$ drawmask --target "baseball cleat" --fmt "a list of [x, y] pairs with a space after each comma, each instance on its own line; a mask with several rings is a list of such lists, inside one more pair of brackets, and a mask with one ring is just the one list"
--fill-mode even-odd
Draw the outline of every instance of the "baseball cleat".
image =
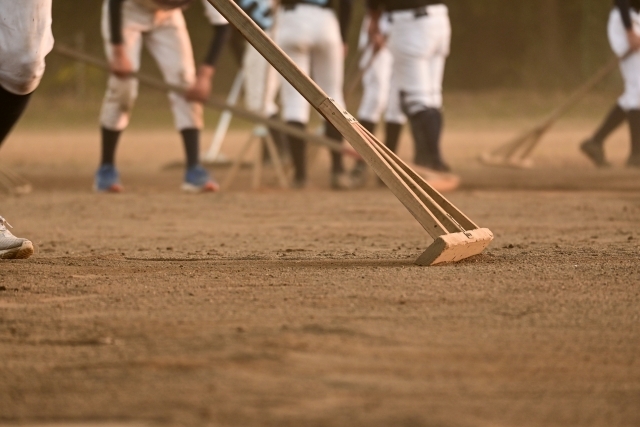
[[631, 156], [627, 161], [626, 166], [630, 168], [640, 168], [640, 156]]
[[2, 217], [0, 217], [0, 259], [25, 259], [30, 257], [34, 252], [34, 248], [32, 242], [26, 239], [15, 237], [7, 228], [7, 226], [12, 228], [10, 224]]
[[447, 192], [456, 190], [460, 185], [461, 182], [460, 177], [452, 173], [445, 173], [418, 165], [412, 165], [412, 167], [416, 173], [422, 177], [432, 188], [439, 192]]
[[119, 193], [124, 190], [119, 179], [119, 174], [114, 165], [101, 165], [95, 175], [93, 191], [105, 193]]
[[332, 189], [337, 190], [349, 190], [354, 187], [353, 182], [351, 177], [348, 173], [342, 172], [335, 172], [331, 174], [331, 178], [330, 185]]
[[603, 145], [599, 144], [592, 139], [588, 139], [581, 144], [580, 147], [581, 152], [585, 154], [596, 166], [602, 168], [611, 166], [606, 160]]
[[368, 178], [368, 169], [366, 163], [362, 162], [358, 162], [355, 166], [350, 172], [350, 176], [352, 183], [352, 188], [362, 188], [366, 186]]
[[294, 178], [291, 184], [291, 188], [293, 189], [300, 190], [305, 189], [307, 186], [307, 180], [303, 178]]
[[182, 191], [190, 193], [195, 193], [218, 192], [220, 188], [219, 184], [214, 180], [210, 176], [206, 169], [201, 166], [195, 166], [188, 169], [185, 174], [185, 179], [181, 187]]

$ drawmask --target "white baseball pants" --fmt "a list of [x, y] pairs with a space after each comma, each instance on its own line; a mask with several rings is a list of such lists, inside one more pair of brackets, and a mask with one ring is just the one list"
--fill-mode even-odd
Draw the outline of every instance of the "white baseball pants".
[[[337, 17], [331, 9], [305, 4], [298, 4], [295, 8], [290, 10], [280, 7], [278, 13], [278, 32], [276, 36], [276, 42], [304, 73], [310, 76], [318, 85], [322, 89], [341, 106], [345, 106], [343, 92], [344, 54], [339, 25]], [[281, 101], [283, 106], [282, 116], [284, 120], [305, 123], [309, 122], [310, 110], [310, 104], [286, 80], [282, 79]]]
[[[125, 47], [135, 71], [139, 71], [141, 51], [143, 42], [156, 61], [166, 82], [186, 89], [192, 86], [195, 81], [196, 71], [192, 47], [184, 18], [181, 9], [153, 11], [131, 0], [125, 0], [123, 7], [123, 36]], [[109, 79], [100, 119], [102, 126], [109, 130], [120, 131], [128, 126], [132, 109], [138, 94], [138, 80], [131, 78], [121, 79], [111, 75]], [[170, 92], [169, 97], [177, 130], [192, 128], [202, 129], [203, 125], [203, 112], [201, 104], [188, 102], [181, 94]], [[107, 57], [111, 59], [112, 51], [108, 12], [108, 1], [105, 0], [103, 7], [102, 29]]]
[[361, 67], [370, 66], [365, 72], [362, 79], [363, 93], [358, 113], [358, 118], [370, 122], [377, 123], [384, 112], [385, 117], [385, 121], [395, 123], [406, 123], [406, 118], [402, 112], [400, 102], [399, 92], [396, 86], [392, 84], [393, 56], [388, 48], [385, 47], [380, 50], [371, 63], [371, 58], [373, 53], [371, 48], [363, 56]]
[[[408, 105], [415, 106], [418, 110], [425, 107], [434, 108], [442, 108], [442, 86], [446, 59], [450, 53], [451, 29], [447, 6], [439, 4], [427, 7], [427, 16], [416, 17], [413, 10], [404, 10], [391, 13], [392, 20], [389, 41], [389, 47], [393, 55], [394, 61], [392, 80], [392, 85], [397, 85], [398, 89], [406, 94], [406, 101]], [[409, 111], [413, 113], [418, 111]]]
[[263, 114], [270, 118], [279, 111], [276, 101], [277, 96], [280, 85], [280, 79], [279, 74], [257, 50], [248, 43], [243, 60], [243, 68], [245, 75], [244, 83], [245, 105], [249, 110]]
[[[626, 111], [634, 109], [640, 109], [640, 52], [636, 52], [620, 62], [620, 68], [624, 82], [624, 92], [618, 100], [619, 106]], [[612, 49], [617, 56], [622, 57], [628, 52], [630, 47], [628, 41], [626, 32], [619, 9], [615, 7], [610, 14], [608, 25], [608, 35], [610, 44]], [[640, 14], [632, 10], [631, 15], [635, 31], [640, 34]]]
[[[370, 67], [365, 70], [362, 80], [363, 92], [358, 114], [359, 119], [377, 124], [386, 108], [385, 118], [386, 122], [403, 123], [407, 120], [401, 110], [399, 94], [396, 87], [392, 89], [391, 81], [393, 62], [393, 57], [387, 46], [383, 47], [372, 61], [373, 49], [369, 46], [369, 37], [368, 33], [370, 22], [369, 16], [363, 20], [359, 41], [359, 49], [363, 49], [364, 53], [359, 64], [361, 70]], [[385, 13], [380, 17], [379, 27], [382, 33], [388, 36], [390, 28], [389, 16]]]
[[54, 41], [51, 30], [52, 18], [51, 12], [52, 6], [52, 0], [0, 0], [0, 74], [0, 85], [6, 90], [17, 95], [25, 95], [34, 91], [41, 81], [45, 68], [45, 56], [52, 50]]

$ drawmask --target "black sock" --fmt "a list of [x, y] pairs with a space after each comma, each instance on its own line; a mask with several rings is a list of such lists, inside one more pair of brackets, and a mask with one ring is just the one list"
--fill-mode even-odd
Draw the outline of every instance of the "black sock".
[[[359, 120], [360, 124], [369, 132], [372, 134], [375, 134], [376, 127], [376, 123], [370, 121], [364, 120]], [[355, 167], [362, 167], [366, 165], [366, 163], [363, 159], [359, 159], [357, 162], [357, 166]]]
[[[289, 151], [288, 145], [288, 141], [285, 135], [281, 132], [273, 128], [269, 128], [269, 132], [272, 139], [276, 147], [278, 152], [281, 156], [286, 155]], [[270, 159], [270, 154], [265, 144], [263, 155], [265, 159]], [[274, 115], [269, 118], [273, 120], [278, 120], [278, 115]]]
[[6, 90], [0, 85], [0, 147], [3, 142], [21, 116], [25, 109], [32, 94], [22, 95], [16, 95]]
[[180, 131], [183, 139], [183, 143], [186, 155], [187, 169], [191, 168], [199, 164], [200, 136], [200, 130], [195, 128], [188, 128]]
[[[331, 150], [331, 158], [332, 168], [331, 166], [332, 173], [344, 173], [343, 153]], [[325, 135], [328, 138], [337, 141], [341, 143], [343, 141], [343, 137], [341, 133], [331, 124], [327, 122], [326, 124]]]
[[443, 126], [443, 115], [441, 109], [432, 108], [430, 109], [431, 119], [431, 126], [429, 130], [430, 136], [431, 152], [433, 157], [437, 162], [441, 162], [442, 158], [440, 146], [442, 132]]
[[606, 138], [626, 120], [627, 116], [624, 110], [616, 103], [592, 138], [593, 141], [600, 145], [603, 145]]
[[115, 131], [107, 129], [103, 127], [101, 128], [102, 140], [102, 154], [101, 165], [115, 165], [115, 156], [117, 145], [122, 131]]
[[376, 124], [373, 122], [365, 120], [359, 120], [360, 124], [368, 131], [372, 134], [375, 134]]
[[397, 150], [399, 139], [403, 126], [401, 123], [386, 122], [386, 127], [385, 144], [388, 148], [394, 152], [398, 151]]
[[[295, 180], [299, 182], [303, 182], [307, 179], [306, 160], [306, 141], [289, 135], [288, 137], [289, 147], [295, 171]], [[289, 125], [300, 129], [305, 129], [306, 125], [302, 123], [292, 121], [288, 123]]]
[[636, 158], [640, 158], [640, 110], [635, 109], [627, 111], [627, 115], [629, 122], [631, 137], [631, 157]]
[[429, 127], [430, 117], [429, 112], [425, 109], [424, 109], [408, 117], [414, 141], [414, 161], [417, 165], [429, 167], [431, 162], [429, 135], [430, 132], [427, 131]]

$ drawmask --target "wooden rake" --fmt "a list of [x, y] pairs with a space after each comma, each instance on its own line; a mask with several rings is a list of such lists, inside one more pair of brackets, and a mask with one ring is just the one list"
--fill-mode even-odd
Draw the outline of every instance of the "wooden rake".
[[[549, 129], [579, 101], [597, 85], [616, 69], [621, 59], [616, 57], [609, 62], [586, 82], [570, 95], [565, 102], [552, 111], [544, 120], [539, 123], [512, 140], [492, 151], [486, 152], [480, 155], [479, 160], [484, 164], [490, 166], [509, 167], [522, 169], [529, 168], [533, 166], [531, 155]], [[630, 52], [623, 56], [622, 60], [626, 59], [633, 52]]]
[[[355, 151], [349, 148], [345, 147], [333, 140], [323, 136], [313, 134], [289, 125], [279, 120], [271, 119], [240, 107], [212, 97], [204, 103], [204, 106], [220, 111], [228, 111], [235, 116], [248, 121], [266, 126], [287, 135], [306, 140], [312, 143], [326, 147], [333, 151], [342, 153], [343, 155], [359, 159], [360, 157]], [[83, 62], [105, 71], [110, 72], [109, 64], [103, 60], [59, 43], [54, 46], [54, 52], [73, 60]], [[133, 73], [130, 77], [138, 79], [140, 83], [151, 88], [164, 92], [172, 91], [179, 93], [184, 93], [186, 88], [166, 83], [162, 80], [140, 73]]]
[[14, 171], [5, 166], [0, 165], [0, 189], [4, 192], [11, 195], [23, 195], [31, 193], [32, 189], [31, 183], [26, 179]]
[[324, 118], [337, 128], [435, 241], [417, 260], [418, 265], [428, 266], [448, 262], [455, 262], [481, 253], [492, 241], [493, 235], [490, 230], [479, 227], [430, 185], [364, 128], [348, 112], [341, 108], [295, 65], [289, 57], [266, 36], [262, 31], [232, 0], [207, 0], [270, 62], [279, 73], [293, 85]]

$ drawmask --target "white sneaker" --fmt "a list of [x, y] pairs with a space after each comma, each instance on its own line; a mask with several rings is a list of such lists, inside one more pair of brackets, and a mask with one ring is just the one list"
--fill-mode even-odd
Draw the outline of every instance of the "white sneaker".
[[26, 239], [15, 237], [7, 228], [7, 226], [13, 228], [4, 218], [0, 216], [0, 259], [25, 259], [30, 257], [34, 252], [34, 248], [32, 242]]

